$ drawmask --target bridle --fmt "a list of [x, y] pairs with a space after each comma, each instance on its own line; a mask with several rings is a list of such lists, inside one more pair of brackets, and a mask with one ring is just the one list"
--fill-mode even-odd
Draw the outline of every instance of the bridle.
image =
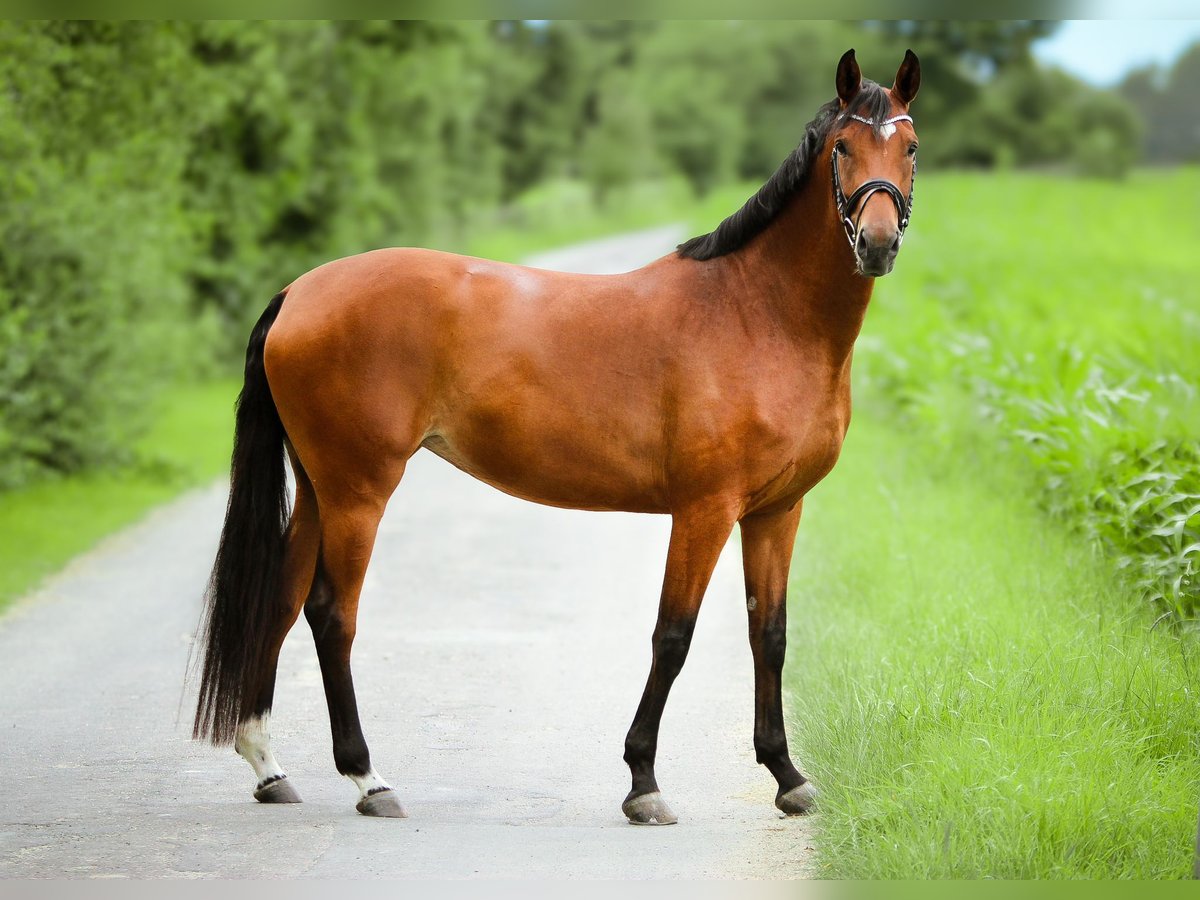
[[[911, 215], [913, 199], [912, 186], [907, 199], [893, 182], [883, 179], [874, 179], [864, 182], [847, 199], [841, 186], [838, 162], [839, 152], [835, 143], [832, 155], [832, 184], [834, 198], [839, 218], [846, 232], [851, 248], [856, 249], [859, 222], [857, 218], [852, 218], [856, 209], [861, 213], [870, 197], [880, 191], [885, 192], [893, 202], [897, 210], [899, 221], [899, 242], [902, 242]], [[853, 113], [849, 118], [873, 127], [882, 127], [902, 121], [912, 122], [912, 118], [906, 114], [895, 115], [878, 123]], [[915, 185], [916, 164], [914, 158], [912, 179]]]

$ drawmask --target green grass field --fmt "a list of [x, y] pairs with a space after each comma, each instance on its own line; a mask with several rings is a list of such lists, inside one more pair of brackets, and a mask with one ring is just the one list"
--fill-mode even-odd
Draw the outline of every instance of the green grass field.
[[969, 459], [932, 468], [920, 444], [868, 414], [852, 423], [842, 460], [807, 502], [793, 568], [788, 672], [794, 753], [821, 789], [817, 870], [822, 877], [864, 879], [963, 878], [1181, 878], [1190, 875], [1200, 787], [1199, 655], [1194, 641], [1151, 629], [1149, 617], [1114, 584], [1111, 569], [1082, 543], [1034, 508], [1016, 473], [981, 473]]
[[1032, 474], [1028, 485], [1044, 509], [1080, 530], [1127, 573], [1141, 600], [1179, 625], [1194, 628], [1200, 591], [1200, 353], [1200, 258], [1188, 249], [1200, 246], [1200, 170], [1138, 172], [1126, 183], [1092, 182], [1012, 173], [986, 178], [957, 175], [936, 179], [922, 192], [921, 227], [906, 244], [898, 273], [881, 285], [858, 360], [864, 386], [895, 423], [929, 435], [952, 455], [999, 453]]

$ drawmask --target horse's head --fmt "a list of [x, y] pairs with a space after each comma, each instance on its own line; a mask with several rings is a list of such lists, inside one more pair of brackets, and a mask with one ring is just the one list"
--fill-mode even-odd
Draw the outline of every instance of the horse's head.
[[824, 152], [831, 158], [834, 201], [851, 246], [859, 273], [865, 276], [880, 276], [892, 271], [910, 214], [918, 141], [908, 109], [920, 86], [920, 62], [912, 50], [907, 51], [890, 91], [868, 81], [865, 86], [852, 48], [841, 57], [835, 79], [841, 109], [829, 132]]

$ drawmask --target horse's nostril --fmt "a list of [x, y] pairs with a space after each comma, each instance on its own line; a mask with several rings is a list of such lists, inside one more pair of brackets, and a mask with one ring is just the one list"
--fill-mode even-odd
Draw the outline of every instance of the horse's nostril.
[[899, 251], [901, 242], [901, 238], [898, 232], [897, 235], [890, 247], [890, 252], [895, 255]]
[[856, 246], [857, 253], [861, 256], [867, 253], [868, 249], [868, 243], [864, 233], [860, 232], [857, 237]]

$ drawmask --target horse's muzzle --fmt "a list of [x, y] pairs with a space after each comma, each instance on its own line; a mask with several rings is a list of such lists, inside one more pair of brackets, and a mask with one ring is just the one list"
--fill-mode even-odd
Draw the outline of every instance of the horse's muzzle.
[[878, 277], [888, 274], [892, 269], [900, 248], [901, 238], [900, 232], [896, 230], [886, 230], [874, 231], [864, 227], [858, 234], [854, 247], [859, 274], [870, 277]]

